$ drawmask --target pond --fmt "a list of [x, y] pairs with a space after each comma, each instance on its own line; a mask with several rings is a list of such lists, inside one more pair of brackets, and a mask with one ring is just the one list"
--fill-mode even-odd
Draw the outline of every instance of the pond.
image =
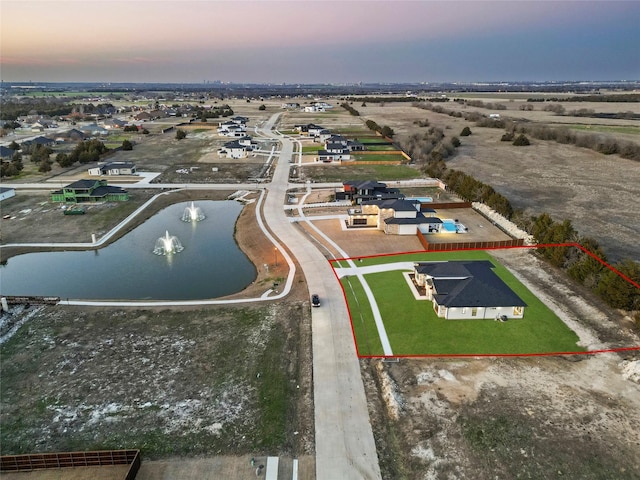
[[[191, 202], [177, 203], [162, 210], [112, 244], [100, 250], [28, 253], [10, 258], [5, 265], [0, 267], [0, 294], [10, 296], [58, 296], [64, 299], [155, 300], [188, 300], [216, 298], [239, 292], [248, 286], [257, 276], [256, 268], [239, 248], [234, 239], [235, 223], [244, 206], [237, 201], [200, 201], [195, 203], [206, 217], [202, 221], [192, 223], [181, 221], [182, 215]], [[166, 232], [178, 238], [184, 250], [166, 255], [153, 254], [157, 239], [166, 236]]]

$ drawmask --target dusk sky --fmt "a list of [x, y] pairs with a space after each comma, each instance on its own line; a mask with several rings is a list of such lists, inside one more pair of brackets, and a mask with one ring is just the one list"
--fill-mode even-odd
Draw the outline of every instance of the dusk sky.
[[210, 0], [188, 1], [137, 0], [123, 2], [116, 0], [2, 0], [0, 4], [0, 78], [4, 81], [162, 82], [197, 83], [208, 81], [271, 83], [437, 82], [535, 80], [640, 80], [640, 1], [374, 1], [364, 0], [340, 1]]

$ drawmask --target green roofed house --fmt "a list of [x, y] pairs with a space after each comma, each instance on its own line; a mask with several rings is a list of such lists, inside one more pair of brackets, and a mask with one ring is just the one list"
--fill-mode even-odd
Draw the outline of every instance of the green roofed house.
[[427, 299], [432, 301], [434, 310], [439, 317], [447, 319], [490, 319], [523, 318], [526, 304], [516, 293], [495, 274], [492, 263], [486, 260], [469, 261], [419, 262], [414, 264], [415, 284], [425, 289]]
[[51, 197], [53, 202], [78, 203], [96, 203], [114, 201], [127, 201], [129, 198], [128, 192], [119, 187], [113, 186], [108, 186], [106, 180], [79, 180], [68, 185], [61, 190], [52, 192]]

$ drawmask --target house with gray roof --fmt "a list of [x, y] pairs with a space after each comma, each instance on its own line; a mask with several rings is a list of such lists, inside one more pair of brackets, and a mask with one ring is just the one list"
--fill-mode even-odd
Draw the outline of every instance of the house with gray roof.
[[347, 227], [374, 227], [386, 234], [401, 235], [416, 235], [419, 229], [439, 229], [442, 223], [440, 218], [433, 216], [426, 216], [420, 211], [421, 205], [420, 201], [394, 198], [388, 199], [362, 201], [360, 208], [348, 209]]
[[488, 319], [523, 318], [526, 304], [494, 271], [494, 265], [487, 260], [469, 261], [419, 262], [414, 264], [414, 282], [419, 287], [424, 288], [426, 299], [431, 300], [435, 312], [440, 318], [449, 319]]

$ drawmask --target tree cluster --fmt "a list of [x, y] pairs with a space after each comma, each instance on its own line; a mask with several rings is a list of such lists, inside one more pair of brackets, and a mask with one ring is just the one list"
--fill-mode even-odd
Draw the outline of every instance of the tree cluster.
[[624, 158], [632, 160], [640, 161], [640, 145], [632, 142], [618, 140], [595, 133], [576, 132], [566, 127], [552, 127], [544, 125], [524, 124], [519, 124], [507, 123], [508, 132], [512, 132], [526, 134], [534, 138], [541, 140], [555, 141], [559, 143], [568, 144], [572, 144], [578, 147], [587, 148], [606, 155], [617, 154]]
[[388, 126], [379, 126], [375, 121], [371, 120], [367, 120], [366, 125], [370, 130], [375, 131], [379, 133], [385, 137], [392, 138], [395, 134], [394, 130]]
[[489, 102], [486, 103], [480, 100], [455, 99], [455, 102], [469, 106], [473, 107], [482, 108], [493, 110], [507, 110], [506, 106], [502, 104]]
[[22, 162], [22, 156], [20, 152], [15, 151], [10, 162], [1, 162], [0, 173], [0, 177], [4, 178], [13, 177], [20, 174], [19, 173], [23, 170], [24, 166]]
[[77, 162], [84, 164], [92, 162], [97, 162], [102, 154], [106, 153], [109, 149], [100, 141], [95, 139], [81, 142], [78, 144], [69, 156], [73, 164]]
[[[640, 309], [640, 290], [616, 273], [605, 266], [603, 262], [607, 261], [606, 255], [595, 239], [588, 237], [580, 237], [568, 219], [561, 222], [556, 222], [546, 213], [519, 221], [520, 226], [533, 235], [539, 244], [553, 244], [576, 243], [582, 246], [585, 250], [572, 246], [560, 246], [539, 248], [540, 255], [553, 265], [566, 271], [567, 275], [590, 289], [611, 307], [623, 309], [631, 311]], [[627, 259], [613, 265], [613, 268], [635, 282], [640, 283], [640, 263]]]
[[206, 108], [203, 106], [196, 106], [192, 117], [198, 118], [202, 121], [207, 121], [205, 120], [209, 118], [213, 118], [228, 117], [234, 115], [234, 111], [232, 110], [230, 106], [225, 104], [226, 105], [211, 107], [213, 108]]
[[409, 154], [413, 161], [419, 164], [427, 164], [431, 162], [442, 162], [453, 155], [460, 142], [456, 136], [446, 140], [443, 130], [437, 127], [430, 127], [427, 131], [421, 134], [414, 134], [405, 139], [401, 143], [402, 149]]
[[340, 105], [344, 108], [344, 109], [348, 111], [351, 115], [356, 116], [360, 116], [360, 113], [348, 103], [346, 102], [345, 102]]

